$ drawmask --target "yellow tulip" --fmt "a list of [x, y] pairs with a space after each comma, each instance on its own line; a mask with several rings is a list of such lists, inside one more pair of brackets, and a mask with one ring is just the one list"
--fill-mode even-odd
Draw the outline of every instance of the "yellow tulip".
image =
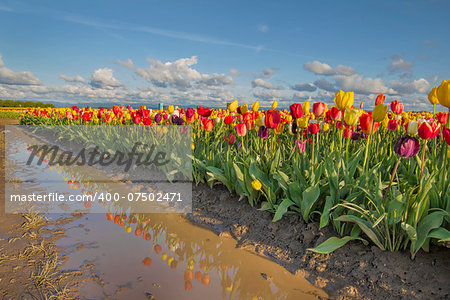
[[195, 146], [193, 142], [191, 145], [191, 149], [194, 150], [195, 148]]
[[283, 134], [282, 133], [284, 129], [285, 123], [279, 123], [277, 127], [274, 129], [274, 133], [277, 135]]
[[272, 109], [276, 109], [278, 105], [276, 100], [274, 100], [272, 104]]
[[261, 115], [260, 113], [258, 117], [255, 121], [256, 126], [258, 126], [259, 127], [264, 125], [263, 117], [262, 113]]
[[310, 110], [310, 102], [308, 99], [306, 102], [305, 100], [302, 106], [302, 110], [304, 114], [307, 114]]
[[360, 111], [356, 109], [346, 109], [344, 112], [344, 119], [346, 123], [350, 126], [352, 126], [356, 125], [360, 116]]
[[307, 128], [308, 126], [308, 124], [309, 118], [305, 116], [302, 117], [295, 120], [297, 120], [297, 126], [300, 128]]
[[256, 179], [252, 181], [251, 184], [253, 188], [254, 189], [258, 191], [259, 190], [262, 188], [262, 185], [260, 181]]
[[259, 107], [260, 106], [259, 101], [255, 101], [252, 106], [252, 111], [254, 112], [258, 111]]
[[437, 89], [437, 90], [436, 94], [440, 104], [450, 109], [450, 79], [442, 81], [442, 82]]
[[384, 120], [387, 113], [387, 106], [384, 105], [380, 103], [374, 109], [372, 113], [372, 117], [375, 122], [380, 122]]
[[240, 110], [241, 114], [243, 114], [247, 112], [248, 110], [248, 106], [249, 105], [245, 104], [240, 106]]
[[328, 123], [324, 122], [322, 126], [323, 131], [325, 132], [329, 131], [330, 127]]
[[228, 110], [231, 112], [235, 111], [237, 109], [238, 105], [238, 101], [237, 100], [233, 100], [235, 101], [232, 101], [228, 107]]
[[173, 105], [169, 105], [167, 109], [168, 114], [172, 114], [174, 111], [174, 106]]
[[339, 109], [343, 111], [347, 108], [351, 108], [353, 106], [354, 98], [354, 92], [345, 92], [341, 90], [340, 91], [335, 93], [335, 97], [334, 101]]
[[447, 157], [450, 158], [450, 148], [448, 148], [447, 153]]
[[167, 254], [165, 253], [163, 253], [161, 257], [162, 257], [163, 260], [166, 260], [167, 258]]
[[387, 128], [388, 127], [389, 119], [389, 118], [385, 116], [385, 117], [382, 121], [382, 123], [381, 123], [383, 127]]
[[431, 104], [435, 105], [439, 103], [439, 101], [437, 97], [437, 87], [433, 87], [429, 94], [428, 95], [428, 99]]

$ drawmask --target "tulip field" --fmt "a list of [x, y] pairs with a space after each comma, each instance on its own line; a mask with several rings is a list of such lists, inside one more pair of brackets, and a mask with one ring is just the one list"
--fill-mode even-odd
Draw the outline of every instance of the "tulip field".
[[[202, 107], [184, 109], [169, 104], [168, 109], [152, 110], [145, 107], [117, 106], [110, 108], [30, 108], [20, 116], [20, 125], [126, 125], [147, 126], [162, 125], [173, 126], [190, 125], [192, 129], [192, 177], [196, 183], [207, 183], [213, 189], [215, 184], [224, 184], [230, 192], [235, 193], [255, 208], [272, 212], [274, 223], [287, 214], [300, 214], [306, 222], [317, 221], [321, 227], [332, 226], [337, 234], [311, 250], [320, 253], [330, 253], [351, 240], [358, 240], [366, 244], [371, 243], [383, 250], [394, 251], [409, 250], [413, 259], [420, 249], [428, 251], [430, 244], [445, 246], [450, 242], [450, 123], [449, 112], [407, 112], [399, 99], [391, 101], [382, 95], [364, 102], [375, 101], [375, 108], [371, 111], [365, 111], [362, 104], [355, 107], [353, 92], [335, 92], [334, 106], [329, 107], [323, 102], [293, 104], [287, 109], [279, 109], [275, 100], [270, 109], [261, 110], [257, 101], [251, 106], [232, 101], [225, 110]], [[431, 90], [428, 98], [436, 109], [450, 111], [450, 79]]]

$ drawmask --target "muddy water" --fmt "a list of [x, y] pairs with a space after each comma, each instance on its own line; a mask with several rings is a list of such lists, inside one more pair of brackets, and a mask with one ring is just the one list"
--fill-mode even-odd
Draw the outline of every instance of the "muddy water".
[[[308, 299], [327, 298], [326, 293], [316, 288], [302, 277], [293, 275], [274, 262], [244, 250], [235, 248], [235, 241], [229, 237], [220, 237], [208, 230], [191, 223], [180, 214], [128, 214], [111, 205], [93, 203], [104, 207], [104, 213], [87, 213], [83, 217], [63, 226], [67, 236], [58, 241], [68, 259], [65, 263], [64, 269], [87, 269], [91, 276], [81, 288], [82, 295], [86, 298], [93, 299], [109, 297], [123, 299]], [[86, 193], [89, 189], [89, 184], [84, 181], [83, 174], [71, 174], [71, 170], [55, 166], [51, 167], [44, 165], [24, 168], [20, 167], [28, 156], [27, 146], [32, 140], [25, 136], [7, 145], [10, 159], [9, 165], [16, 166], [14, 176], [26, 181], [24, 188], [39, 192], [54, 192], [44, 183], [36, 183], [39, 178], [58, 180], [66, 183], [59, 188], [59, 193]], [[49, 214], [49, 218], [60, 218], [59, 214]]]

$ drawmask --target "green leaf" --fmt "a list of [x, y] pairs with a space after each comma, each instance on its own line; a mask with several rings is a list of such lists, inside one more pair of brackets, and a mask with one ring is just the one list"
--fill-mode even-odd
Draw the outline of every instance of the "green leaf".
[[431, 230], [435, 229], [440, 227], [443, 221], [444, 216], [449, 216], [448, 212], [441, 210], [439, 211], [435, 211], [424, 217], [422, 221], [418, 223], [417, 230], [417, 239], [411, 246], [411, 253], [413, 258], [422, 246], [426, 240]]
[[327, 196], [326, 199], [323, 211], [322, 212], [320, 220], [320, 228], [322, 228], [324, 227], [328, 224], [329, 220], [329, 215], [332, 207], [334, 203], [333, 198], [332, 200], [331, 196]]
[[336, 218], [337, 221], [352, 222], [357, 224], [363, 231], [381, 250], [385, 250], [385, 248], [378, 238], [375, 232], [370, 228], [370, 224], [366, 221], [353, 215], [343, 215]]
[[366, 245], [369, 243], [365, 240], [359, 237], [346, 236], [341, 238], [335, 237], [331, 237], [316, 247], [314, 248], [309, 248], [306, 250], [322, 254], [326, 254], [330, 253], [346, 244], [348, 241], [353, 240], [360, 240]]
[[303, 200], [301, 203], [301, 208], [303, 217], [305, 221], [308, 221], [310, 212], [318, 199], [319, 199], [320, 193], [320, 188], [317, 186], [310, 186], [305, 190], [303, 191], [302, 196]]
[[237, 179], [240, 181], [244, 181], [244, 177], [242, 172], [240, 168], [237, 164], [233, 162], [233, 167], [235, 171]]
[[275, 222], [281, 219], [282, 217], [287, 211], [290, 206], [294, 204], [295, 203], [288, 199], [283, 199], [283, 201], [279, 204], [274, 216], [272, 222]]
[[450, 240], [450, 231], [442, 227], [441, 227], [431, 230], [427, 237], [429, 238], [433, 238], [438, 239], [438, 242], [449, 242]]

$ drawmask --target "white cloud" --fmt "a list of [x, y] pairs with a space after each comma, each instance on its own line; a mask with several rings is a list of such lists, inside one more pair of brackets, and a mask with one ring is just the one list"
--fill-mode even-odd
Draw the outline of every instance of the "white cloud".
[[67, 75], [61, 74], [60, 73], [58, 77], [66, 81], [67, 82], [77, 82], [86, 84], [87, 83], [85, 79], [82, 77], [78, 75], [77, 75], [74, 77], [69, 76]]
[[32, 72], [28, 71], [16, 72], [6, 68], [2, 58], [2, 55], [0, 53], [0, 84], [17, 85], [39, 85], [43, 83], [40, 80], [34, 76]]
[[335, 79], [336, 79], [336, 86], [340, 89], [349, 91], [353, 91], [356, 93], [367, 95], [368, 94], [381, 94], [379, 93], [388, 94], [395, 94], [397, 93], [394, 89], [387, 87], [383, 79], [377, 78], [364, 77], [361, 75], [356, 74], [351, 76], [347, 76], [337, 75]]
[[180, 89], [191, 88], [193, 84], [200, 84], [206, 88], [214, 88], [218, 86], [228, 85], [233, 83], [233, 77], [215, 73], [211, 75], [207, 74], [202, 74], [190, 66], [196, 65], [198, 61], [196, 55], [189, 58], [182, 58], [172, 62], [163, 62], [156, 60], [147, 59], [149, 65], [147, 69], [136, 67], [130, 59], [128, 59], [124, 62], [118, 61], [119, 64], [134, 71], [137, 75], [159, 87], [167, 87], [171, 86]]
[[253, 93], [253, 96], [259, 100], [266, 101], [271, 101], [276, 100], [282, 97], [283, 96], [279, 91], [275, 90], [264, 90], [260, 91], [257, 91]]
[[403, 71], [405, 72], [410, 71], [413, 65], [413, 62], [409, 61], [405, 61], [403, 60], [404, 54], [398, 54], [391, 56], [391, 61], [387, 68], [388, 68], [389, 74], [394, 74], [394, 73]]
[[356, 73], [354, 69], [352, 67], [343, 65], [337, 65], [336, 67], [336, 71], [341, 75], [350, 76]]
[[267, 89], [276, 89], [278, 90], [283, 88], [279, 86], [276, 86], [273, 84], [260, 78], [255, 78], [251, 83], [252, 87], [254, 88], [261, 87]]
[[114, 88], [123, 86], [123, 84], [115, 78], [113, 76], [113, 70], [109, 68], [102, 68], [94, 71], [93, 75], [91, 76], [90, 81], [91, 86], [95, 88], [108, 89], [114, 89]]
[[257, 28], [260, 32], [266, 33], [269, 29], [270, 28], [266, 25], [261, 24], [263, 25], [258, 25]]
[[299, 83], [293, 86], [292, 85], [292, 89], [298, 91], [304, 91], [313, 92], [317, 90], [317, 87], [315, 86], [311, 83]]
[[290, 100], [295, 101], [303, 101], [307, 100], [311, 98], [311, 95], [304, 92], [297, 92], [292, 95], [292, 99]]
[[411, 81], [402, 81], [394, 80], [390, 82], [391, 87], [396, 90], [399, 94], [404, 94], [402, 95], [417, 93], [428, 93], [431, 89], [431, 85], [426, 79], [422, 78], [419, 79]]
[[333, 86], [335, 85], [327, 80], [328, 79], [322, 78], [318, 78], [314, 83], [314, 85], [320, 89], [331, 92], [335, 91], [337, 89]]
[[332, 68], [331, 66], [325, 63], [322, 63], [318, 61], [311, 61], [313, 62], [308, 62], [303, 65], [304, 69], [309, 71], [317, 75], [333, 75], [336, 73]]

